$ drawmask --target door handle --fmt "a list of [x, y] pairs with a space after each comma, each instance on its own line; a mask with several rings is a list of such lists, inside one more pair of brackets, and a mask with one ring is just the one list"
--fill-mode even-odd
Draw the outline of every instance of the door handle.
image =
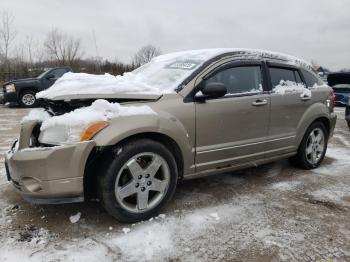
[[260, 106], [267, 105], [267, 100], [265, 99], [259, 99], [257, 100], [256, 100], [253, 102], [252, 103], [253, 106]]
[[300, 98], [302, 101], [307, 101], [311, 99], [311, 97], [309, 96], [304, 96]]

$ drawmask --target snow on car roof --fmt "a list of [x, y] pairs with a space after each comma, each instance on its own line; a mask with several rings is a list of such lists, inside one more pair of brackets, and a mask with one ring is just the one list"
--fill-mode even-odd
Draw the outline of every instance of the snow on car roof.
[[205, 49], [176, 52], [158, 56], [154, 58], [148, 63], [122, 76], [114, 76], [109, 74], [101, 75], [95, 75], [83, 73], [74, 73], [68, 72], [55, 82], [55, 84], [48, 89], [38, 93], [36, 98], [54, 99], [58, 97], [71, 96], [88, 95], [109, 95], [121, 93], [136, 94], [158, 94], [171, 93], [189, 77], [192, 73], [206, 62], [218, 56], [231, 56], [255, 58], [263, 58], [282, 61], [289, 64], [310, 67], [310, 63], [292, 56], [280, 53], [255, 49], [231, 48], [217, 48], [215, 49]]

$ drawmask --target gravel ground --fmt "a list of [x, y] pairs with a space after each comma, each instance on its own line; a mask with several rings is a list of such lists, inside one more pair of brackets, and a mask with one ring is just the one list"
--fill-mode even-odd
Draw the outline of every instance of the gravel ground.
[[[164, 214], [145, 222], [131, 225], [116, 223], [100, 206], [98, 201], [76, 204], [49, 206], [32, 205], [23, 201], [6, 181], [4, 166], [0, 166], [0, 261], [142, 261], [146, 260], [159, 261], [209, 261], [213, 260], [230, 261], [350, 261], [350, 132], [344, 120], [344, 109], [336, 108], [339, 119], [324, 162], [318, 169], [310, 171], [301, 170], [291, 166], [287, 160], [277, 162], [251, 169], [183, 182], [179, 184], [174, 200], [163, 210]], [[0, 107], [0, 161], [4, 160], [3, 154], [9, 147], [18, 134], [20, 120], [29, 110]]]

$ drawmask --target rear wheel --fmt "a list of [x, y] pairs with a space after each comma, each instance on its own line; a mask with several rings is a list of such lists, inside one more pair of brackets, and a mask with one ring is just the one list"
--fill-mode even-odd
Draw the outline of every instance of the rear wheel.
[[106, 210], [110, 214], [120, 221], [129, 223], [147, 219], [153, 216], [157, 215], [162, 206], [171, 199], [175, 191], [177, 180], [177, 167], [173, 156], [165, 146], [157, 142], [146, 139], [131, 142], [122, 146], [116, 157], [112, 159], [106, 172], [99, 179], [99, 190], [102, 203]]
[[19, 102], [22, 107], [31, 108], [31, 107], [35, 107], [37, 104], [36, 95], [35, 97], [35, 92], [29, 91], [23, 91], [20, 95]]
[[307, 130], [301, 143], [299, 147], [298, 152], [294, 159], [297, 164], [302, 167], [306, 169], [312, 169], [318, 167], [321, 163], [326, 153], [328, 140], [328, 134], [327, 130], [322, 122], [317, 121], [312, 124]]

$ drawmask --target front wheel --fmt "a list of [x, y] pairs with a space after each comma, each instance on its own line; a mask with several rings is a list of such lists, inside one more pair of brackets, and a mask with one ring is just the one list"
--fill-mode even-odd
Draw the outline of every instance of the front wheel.
[[294, 159], [297, 164], [302, 167], [306, 169], [313, 169], [319, 166], [324, 158], [327, 148], [328, 138], [328, 134], [327, 130], [322, 122], [317, 121], [312, 124], [307, 130], [299, 147], [298, 152]]
[[20, 94], [19, 101], [19, 102], [22, 107], [29, 108], [35, 107], [37, 104], [36, 95], [35, 97], [35, 92], [29, 91], [24, 91]]
[[175, 191], [177, 180], [177, 167], [173, 156], [169, 150], [163, 145], [152, 140], [143, 139], [141, 140], [136, 140], [121, 146], [117, 151], [119, 152], [111, 161], [107, 170], [99, 179], [99, 189], [101, 201], [107, 212], [120, 221], [130, 223], [148, 219], [153, 216], [157, 215], [162, 206], [171, 199]]

